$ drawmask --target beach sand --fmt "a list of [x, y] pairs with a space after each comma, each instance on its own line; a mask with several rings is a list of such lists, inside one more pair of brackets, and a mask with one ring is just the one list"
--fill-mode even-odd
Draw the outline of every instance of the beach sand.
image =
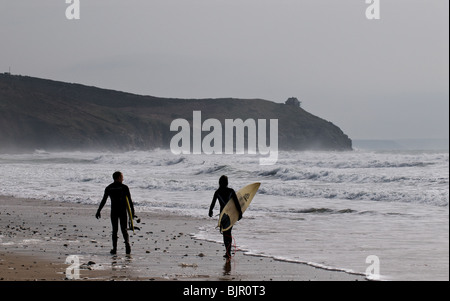
[[[0, 196], [0, 280], [7, 281], [25, 280], [34, 281], [50, 280], [55, 281], [98, 280], [145, 280], [156, 281], [169, 280], [192, 281], [218, 281], [225, 280], [240, 281], [363, 281], [366, 277], [357, 275], [317, 268], [304, 264], [285, 262], [266, 257], [249, 256], [238, 250], [231, 260], [223, 259], [224, 249], [222, 244], [194, 239], [191, 235], [197, 232], [198, 227], [212, 222], [211, 218], [198, 219], [158, 213], [136, 212], [142, 222], [136, 225], [141, 228], [133, 234], [129, 231], [132, 248], [132, 255], [125, 255], [125, 249], [120, 231], [117, 256], [109, 255], [111, 247], [111, 228], [108, 205], [103, 209], [101, 219], [97, 220], [94, 216], [98, 206], [31, 199], [23, 199]], [[71, 257], [79, 260], [79, 275], [74, 273]], [[70, 273], [66, 274], [68, 268]]]

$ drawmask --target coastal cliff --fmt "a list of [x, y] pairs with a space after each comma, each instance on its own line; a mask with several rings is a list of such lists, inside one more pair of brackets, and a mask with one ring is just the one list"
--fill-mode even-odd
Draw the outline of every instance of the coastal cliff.
[[32, 151], [36, 149], [55, 150], [143, 150], [157, 148], [168, 148], [174, 133], [170, 131], [170, 123], [180, 117], [192, 122], [193, 111], [201, 111], [202, 119], [214, 118], [222, 122], [226, 119], [278, 119], [279, 125], [278, 141], [280, 150], [352, 150], [352, 141], [337, 126], [309, 113], [300, 107], [287, 104], [282, 104], [260, 99], [237, 99], [233, 98], [211, 99], [176, 99], [137, 95], [118, 91], [97, 88], [83, 85], [9, 74], [0, 74], [0, 152], [21, 151]]

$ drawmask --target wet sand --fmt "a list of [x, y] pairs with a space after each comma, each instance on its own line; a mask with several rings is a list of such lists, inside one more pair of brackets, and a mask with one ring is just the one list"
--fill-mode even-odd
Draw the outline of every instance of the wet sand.
[[[111, 247], [111, 229], [108, 204], [102, 211], [102, 218], [98, 220], [94, 217], [97, 206], [0, 196], [0, 281], [37, 280], [67, 281], [80, 280], [138, 280], [161, 281], [165, 280], [200, 281], [242, 280], [247, 281], [365, 281], [364, 276], [326, 270], [303, 264], [284, 262], [265, 257], [249, 256], [238, 250], [231, 260], [223, 259], [224, 249], [223, 245], [212, 242], [197, 240], [192, 237], [199, 227], [213, 222], [209, 219], [196, 219], [166, 214], [143, 212], [136, 212], [142, 222], [136, 225], [141, 228], [133, 234], [130, 230], [131, 255], [125, 255], [125, 248], [119, 231], [117, 255], [113, 256], [109, 254]], [[73, 268], [74, 258], [79, 262], [78, 276]], [[66, 274], [68, 268], [70, 273]]]

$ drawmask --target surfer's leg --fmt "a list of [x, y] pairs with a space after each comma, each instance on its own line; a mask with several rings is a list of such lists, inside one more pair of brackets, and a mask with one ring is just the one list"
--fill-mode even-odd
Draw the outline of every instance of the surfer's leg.
[[232, 235], [231, 233], [232, 229], [231, 227], [228, 231], [224, 231], [223, 234], [223, 238], [226, 251], [224, 257], [231, 258], [232, 239]]
[[118, 236], [117, 238], [118, 230], [118, 225], [119, 219], [118, 221], [118, 216], [112, 212], [111, 211], [111, 215], [112, 233], [112, 241], [113, 249], [109, 252], [112, 254], [116, 254], [117, 246], [117, 242]]
[[127, 220], [127, 215], [126, 210], [120, 217], [120, 223], [121, 231], [123, 236], [126, 249], [126, 254], [130, 254], [131, 252], [131, 250], [129, 242], [129, 236], [127, 230], [127, 224], [128, 218]]

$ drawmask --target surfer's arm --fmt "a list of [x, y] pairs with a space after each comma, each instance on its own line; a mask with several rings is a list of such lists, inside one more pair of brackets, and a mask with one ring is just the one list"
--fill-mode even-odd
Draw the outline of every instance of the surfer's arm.
[[217, 200], [218, 196], [217, 197], [217, 192], [215, 192], [215, 193], [212, 200], [209, 211], [209, 216], [212, 217], [213, 215], [213, 209], [215, 206], [215, 204]]
[[236, 194], [234, 190], [233, 189], [232, 196], [233, 200], [235, 204], [235, 206], [239, 213], [239, 221], [242, 217], [242, 210], [240, 205]]
[[109, 195], [108, 190], [106, 187], [103, 198], [102, 199], [96, 214], [96, 217], [97, 219], [101, 217], [100, 213], [102, 209], [106, 203], [108, 197]]

